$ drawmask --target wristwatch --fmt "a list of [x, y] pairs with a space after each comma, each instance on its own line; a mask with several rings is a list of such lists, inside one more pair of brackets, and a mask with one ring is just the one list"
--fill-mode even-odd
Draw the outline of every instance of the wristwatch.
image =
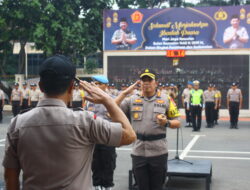
[[166, 129], [168, 126], [169, 128], [171, 124], [169, 120], [168, 119], [165, 125]]

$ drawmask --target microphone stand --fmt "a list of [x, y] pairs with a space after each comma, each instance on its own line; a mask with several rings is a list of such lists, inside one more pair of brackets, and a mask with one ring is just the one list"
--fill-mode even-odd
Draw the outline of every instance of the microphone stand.
[[[181, 159], [179, 156], [179, 128], [177, 128], [177, 132], [176, 137], [177, 135], [176, 142], [176, 154], [174, 159], [168, 160], [171, 161], [175, 161], [175, 160], [184, 162], [189, 164], [193, 164], [194, 163]], [[178, 106], [179, 108], [180, 96], [180, 89], [181, 85], [179, 82], [178, 87], [178, 96], [177, 94], [178, 100]], [[180, 68], [176, 68], [176, 72], [178, 77], [179, 80], [180, 78], [180, 74], [181, 70]]]

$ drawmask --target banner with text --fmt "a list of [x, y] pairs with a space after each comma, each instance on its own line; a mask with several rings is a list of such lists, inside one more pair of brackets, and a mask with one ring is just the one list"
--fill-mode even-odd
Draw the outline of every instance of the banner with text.
[[156, 9], [138, 9], [104, 10], [104, 17], [103, 25], [104, 30], [103, 49], [106, 50], [158, 50], [181, 49], [219, 49], [221, 48], [228, 49], [250, 48], [250, 42], [249, 38], [250, 32], [250, 5], [244, 6], [209, 7], [189, 8], [178, 8]]

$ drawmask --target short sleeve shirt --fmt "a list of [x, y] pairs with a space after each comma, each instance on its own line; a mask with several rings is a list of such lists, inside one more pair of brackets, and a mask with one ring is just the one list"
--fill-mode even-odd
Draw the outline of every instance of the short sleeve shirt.
[[4, 93], [0, 88], [0, 100], [4, 99], [5, 97], [4, 98]]
[[80, 90], [75, 90], [74, 88], [73, 93], [72, 101], [82, 101], [82, 97], [81, 92]]
[[41, 92], [37, 89], [35, 90], [31, 90], [30, 93], [30, 100], [35, 102], [38, 101], [39, 101], [40, 93]]
[[[148, 135], [153, 135], [166, 134], [166, 127], [159, 126], [156, 121], [157, 114], [164, 114], [170, 119], [176, 119], [179, 117], [179, 113], [175, 104], [173, 100], [169, 97], [161, 94], [160, 96], [156, 95], [150, 99], [143, 97], [139, 95], [134, 95], [124, 100], [121, 105], [121, 108], [130, 119], [134, 129], [137, 134]], [[134, 144], [132, 152], [133, 155], [138, 156], [149, 157], [162, 155], [168, 153], [167, 144], [167, 139], [163, 139], [152, 141], [142, 141], [137, 139]]]
[[56, 99], [51, 99], [45, 98], [38, 103], [37, 107], [12, 119], [8, 132], [8, 136], [6, 141], [3, 165], [6, 168], [21, 168], [23, 171], [23, 189], [41, 190], [42, 189], [52, 190], [56, 189], [65, 190], [92, 190], [92, 181], [91, 171], [92, 155], [95, 143], [102, 144], [106, 144], [112, 146], [118, 146], [120, 142], [122, 133], [122, 128], [120, 123], [115, 123], [109, 122], [98, 117], [94, 117], [92, 113], [85, 111], [75, 111], [68, 109], [63, 101]]
[[27, 87], [26, 89], [22, 89], [23, 99], [28, 99], [29, 97], [30, 91]]
[[[225, 31], [223, 36], [223, 40], [225, 40], [229, 39], [234, 35], [235, 29], [232, 26], [228, 27]], [[240, 42], [238, 39], [234, 39], [230, 42], [229, 47], [229, 48], [234, 49], [238, 48], [242, 48], [244, 47], [244, 43]], [[237, 33], [238, 36], [245, 39], [249, 39], [249, 37], [247, 31], [245, 27], [239, 27], [239, 28], [236, 33]]]
[[234, 89], [236, 90], [230, 89], [229, 88], [227, 95], [227, 96], [229, 99], [229, 101], [235, 102], [239, 102], [240, 100], [241, 97], [242, 99], [242, 94], [240, 89]]
[[187, 88], [185, 88], [182, 94], [182, 97], [184, 97], [184, 102], [190, 102], [190, 90]]
[[12, 101], [20, 101], [21, 99], [22, 94], [21, 90], [17, 89], [18, 90], [14, 89], [12, 91], [12, 96], [11, 94], [12, 98]]

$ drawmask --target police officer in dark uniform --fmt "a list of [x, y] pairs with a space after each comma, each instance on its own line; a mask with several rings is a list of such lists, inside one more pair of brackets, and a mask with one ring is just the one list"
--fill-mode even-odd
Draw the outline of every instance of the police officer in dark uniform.
[[229, 109], [230, 117], [230, 126], [231, 130], [233, 128], [238, 129], [238, 121], [239, 111], [242, 107], [242, 102], [243, 98], [241, 90], [237, 87], [237, 83], [235, 82], [233, 83], [232, 84], [231, 89], [228, 90], [227, 95], [227, 108]]
[[[131, 118], [132, 125], [137, 135], [137, 140], [134, 144], [132, 152], [132, 160], [133, 170], [138, 187], [139, 190], [162, 190], [162, 188], [167, 170], [167, 164], [168, 152], [166, 134], [167, 128], [178, 128], [180, 125], [178, 110], [172, 98], [161, 93], [157, 89], [156, 74], [148, 69], [147, 69], [142, 72], [139, 81], [120, 94], [116, 99], [118, 103], [129, 118]], [[136, 86], [140, 82], [142, 93], [127, 97]]]
[[[106, 145], [96, 144], [93, 156], [92, 168], [93, 176], [92, 174], [93, 183], [95, 190], [111, 190], [114, 185], [113, 179], [114, 171], [116, 167], [116, 154], [115, 147]], [[86, 110], [93, 112], [97, 115], [96, 116], [100, 117], [106, 120], [111, 121], [110, 115], [109, 114], [106, 108], [101, 104], [94, 104], [90, 102], [87, 102], [86, 106]], [[99, 88], [108, 93], [108, 84], [109, 82], [106, 76], [98, 75], [97, 76], [93, 76], [92, 78], [95, 83]]]
[[10, 101], [12, 105], [12, 112], [14, 117], [19, 113], [21, 108], [22, 102], [22, 93], [20, 89], [19, 88], [19, 83], [15, 83], [14, 85], [14, 89], [12, 90], [11, 97]]

